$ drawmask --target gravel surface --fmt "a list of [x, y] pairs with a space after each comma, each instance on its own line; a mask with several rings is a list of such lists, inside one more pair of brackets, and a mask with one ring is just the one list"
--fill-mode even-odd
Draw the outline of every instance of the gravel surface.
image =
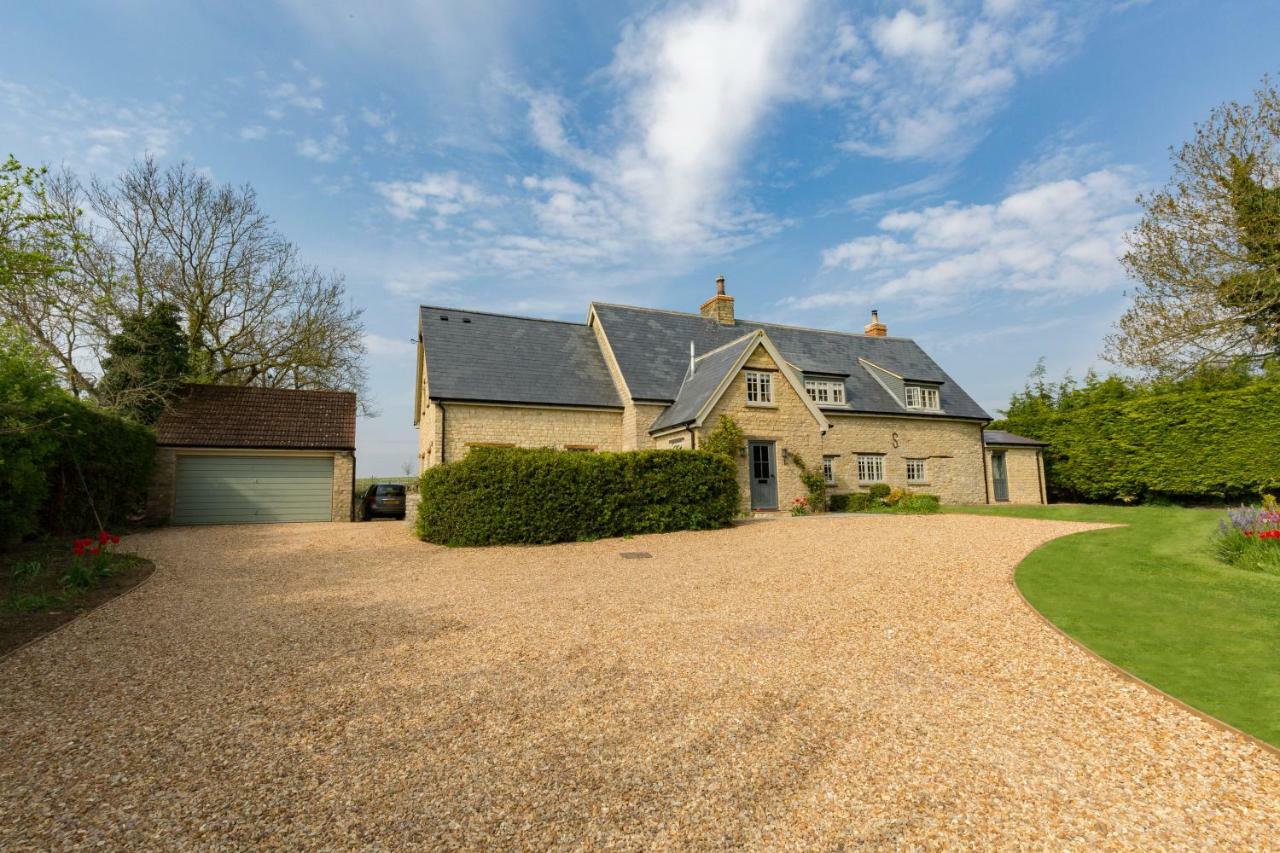
[[[869, 516], [765, 521], [727, 530], [531, 548], [445, 550], [415, 542], [400, 523], [169, 529], [131, 539], [160, 568], [150, 583], [0, 663], [0, 848], [117, 847], [769, 847], [904, 846], [1264, 847], [1280, 838], [1280, 760], [1115, 674], [1041, 623], [1010, 585], [1011, 569], [1033, 546], [1086, 525], [999, 518]], [[649, 551], [653, 559], [623, 559], [622, 552]]]

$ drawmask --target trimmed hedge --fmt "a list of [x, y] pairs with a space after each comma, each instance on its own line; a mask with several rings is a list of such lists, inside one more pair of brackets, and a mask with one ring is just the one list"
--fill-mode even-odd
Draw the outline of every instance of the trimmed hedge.
[[424, 540], [447, 545], [543, 544], [647, 533], [725, 527], [738, 513], [739, 493], [734, 463], [725, 456], [702, 451], [649, 450], [614, 453], [587, 453], [541, 449], [475, 448], [462, 460], [428, 469], [421, 475], [417, 533]]
[[1051, 498], [1130, 501], [1164, 496], [1198, 499], [1242, 499], [1280, 488], [1280, 453], [1276, 450], [1280, 427], [1280, 381], [1259, 381], [1243, 388], [1219, 391], [1192, 390], [1143, 395], [1116, 402], [1007, 418], [999, 427], [1050, 443], [1045, 454], [1046, 479]]

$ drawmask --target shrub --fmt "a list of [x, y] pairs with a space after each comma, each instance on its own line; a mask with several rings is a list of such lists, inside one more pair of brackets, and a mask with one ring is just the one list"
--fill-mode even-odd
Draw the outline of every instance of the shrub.
[[849, 508], [851, 495], [847, 494], [831, 495], [828, 499], [828, 510], [831, 512], [844, 512], [849, 511]]
[[882, 501], [890, 495], [891, 489], [889, 485], [884, 483], [875, 483], [868, 486], [867, 496], [873, 500]]
[[849, 504], [848, 509], [852, 512], [869, 512], [872, 508], [873, 502], [870, 494], [860, 493], [849, 494]]
[[827, 483], [821, 472], [816, 472], [809, 469], [800, 455], [791, 452], [790, 459], [799, 471], [799, 478], [806, 489], [807, 494], [806, 511], [819, 511], [826, 506]]
[[676, 530], [717, 528], [728, 525], [737, 514], [739, 498], [735, 463], [721, 454], [702, 451], [636, 451], [616, 453], [579, 453], [550, 450], [476, 448], [460, 461], [428, 469], [421, 475], [417, 533], [424, 540], [449, 545], [541, 544]]
[[10, 333], [0, 332], [0, 547], [37, 532], [79, 532], [96, 528], [85, 485], [104, 525], [121, 525], [143, 501], [153, 462], [154, 440], [148, 429], [80, 401], [56, 386], [51, 372], [25, 344]]
[[702, 442], [701, 449], [708, 452], [722, 454], [735, 461], [745, 446], [745, 434], [732, 418], [727, 415], [722, 414], [715, 429], [711, 431]]
[[889, 507], [889, 511], [907, 514], [930, 514], [940, 512], [940, 501], [938, 496], [922, 494], [908, 494], [902, 496], [896, 503]]

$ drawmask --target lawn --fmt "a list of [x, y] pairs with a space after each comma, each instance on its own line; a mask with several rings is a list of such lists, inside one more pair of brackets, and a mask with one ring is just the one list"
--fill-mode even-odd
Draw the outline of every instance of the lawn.
[[1063, 505], [1059, 506], [948, 508], [955, 512], [1122, 524], [1125, 528], [1084, 533], [1051, 541], [1030, 554], [1017, 568], [1014, 580], [1027, 599], [1057, 626], [1095, 652], [1181, 700], [1274, 745], [1280, 746], [1280, 576], [1235, 569], [1215, 560], [1209, 540], [1224, 512], [1200, 509]]

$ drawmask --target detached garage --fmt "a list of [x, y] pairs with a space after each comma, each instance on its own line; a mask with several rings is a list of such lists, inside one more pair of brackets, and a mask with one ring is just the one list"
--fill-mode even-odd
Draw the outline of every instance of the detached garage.
[[313, 391], [196, 385], [188, 387], [156, 425], [158, 459], [148, 501], [151, 520], [179, 524], [218, 524], [352, 520], [356, 397], [349, 392]]

